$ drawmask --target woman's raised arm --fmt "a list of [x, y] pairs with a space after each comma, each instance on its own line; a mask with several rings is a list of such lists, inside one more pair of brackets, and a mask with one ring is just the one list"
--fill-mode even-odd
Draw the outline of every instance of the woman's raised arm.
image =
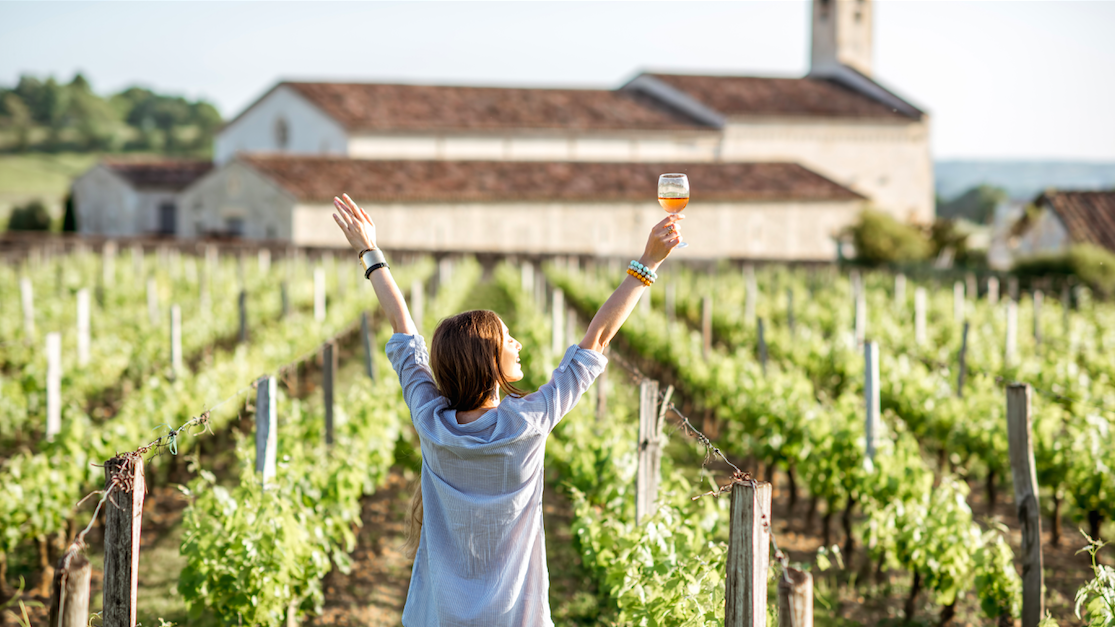
[[[584, 338], [578, 345], [582, 348], [602, 352], [610, 342], [634, 309], [646, 286], [640, 280], [628, 275], [595, 315], [589, 325]], [[638, 261], [653, 272], [681, 241], [680, 225], [677, 223], [685, 217], [680, 214], [671, 214], [653, 227], [650, 234], [643, 254]]]
[[[334, 197], [334, 204], [338, 211], [332, 215], [344, 233], [347, 240], [358, 254], [366, 250], [376, 250], [376, 233], [374, 224], [366, 212], [357, 205], [348, 195], [344, 194], [341, 198]], [[372, 272], [370, 279], [378, 299], [395, 333], [414, 334], [418, 333], [403, 296], [388, 268], [385, 267]]]

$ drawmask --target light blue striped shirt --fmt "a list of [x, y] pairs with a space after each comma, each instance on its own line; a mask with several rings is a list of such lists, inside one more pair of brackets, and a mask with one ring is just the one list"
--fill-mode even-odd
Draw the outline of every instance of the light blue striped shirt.
[[508, 397], [473, 423], [458, 425], [455, 410], [447, 409], [448, 400], [439, 395], [432, 378], [426, 346], [420, 335], [394, 334], [386, 346], [387, 355], [400, 378], [405, 399], [421, 441], [424, 521], [402, 619], [405, 627], [529, 627], [553, 625], [548, 604], [548, 578], [542, 510], [545, 440], [559, 420], [568, 413], [605, 367], [608, 360], [600, 353], [571, 345], [545, 386], [519, 399]]

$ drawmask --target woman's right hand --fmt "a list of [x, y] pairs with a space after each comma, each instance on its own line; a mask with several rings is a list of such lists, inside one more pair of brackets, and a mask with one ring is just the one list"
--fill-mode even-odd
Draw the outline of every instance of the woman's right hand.
[[376, 227], [370, 218], [347, 194], [343, 194], [341, 198], [334, 197], [334, 204], [340, 214], [334, 213], [333, 217], [344, 233], [347, 240], [357, 253], [367, 249], [376, 249]]
[[680, 221], [686, 219], [683, 213], [669, 215], [653, 227], [650, 232], [641, 262], [653, 270], [666, 259], [672, 250], [683, 241], [680, 229]]

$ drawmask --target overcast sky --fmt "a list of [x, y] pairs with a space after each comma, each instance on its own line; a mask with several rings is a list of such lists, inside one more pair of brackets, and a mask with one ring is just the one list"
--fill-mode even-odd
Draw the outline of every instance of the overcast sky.
[[[494, 3], [453, 2], [357, 3], [186, 2], [182, 3], [12, 2], [0, 2], [0, 85], [14, 85], [21, 73], [53, 74], [66, 81], [80, 69], [100, 93], [138, 83], [165, 92], [210, 99], [229, 118], [281, 78], [498, 85], [616, 87], [641, 69], [789, 76], [800, 76], [808, 70], [809, 2], [667, 3], [622, 2]], [[875, 2], [875, 78], [931, 113], [934, 158], [977, 158], [1115, 160], [1115, 2], [1047, 2], [893, 1]]]

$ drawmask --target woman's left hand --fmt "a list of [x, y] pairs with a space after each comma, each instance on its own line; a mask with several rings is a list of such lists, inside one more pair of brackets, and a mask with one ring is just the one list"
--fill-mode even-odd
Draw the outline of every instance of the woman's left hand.
[[376, 249], [376, 227], [366, 212], [359, 207], [347, 194], [343, 194], [341, 198], [334, 197], [334, 204], [340, 215], [334, 212], [333, 216], [338, 225], [342, 230], [349, 244], [359, 253], [366, 249]]

